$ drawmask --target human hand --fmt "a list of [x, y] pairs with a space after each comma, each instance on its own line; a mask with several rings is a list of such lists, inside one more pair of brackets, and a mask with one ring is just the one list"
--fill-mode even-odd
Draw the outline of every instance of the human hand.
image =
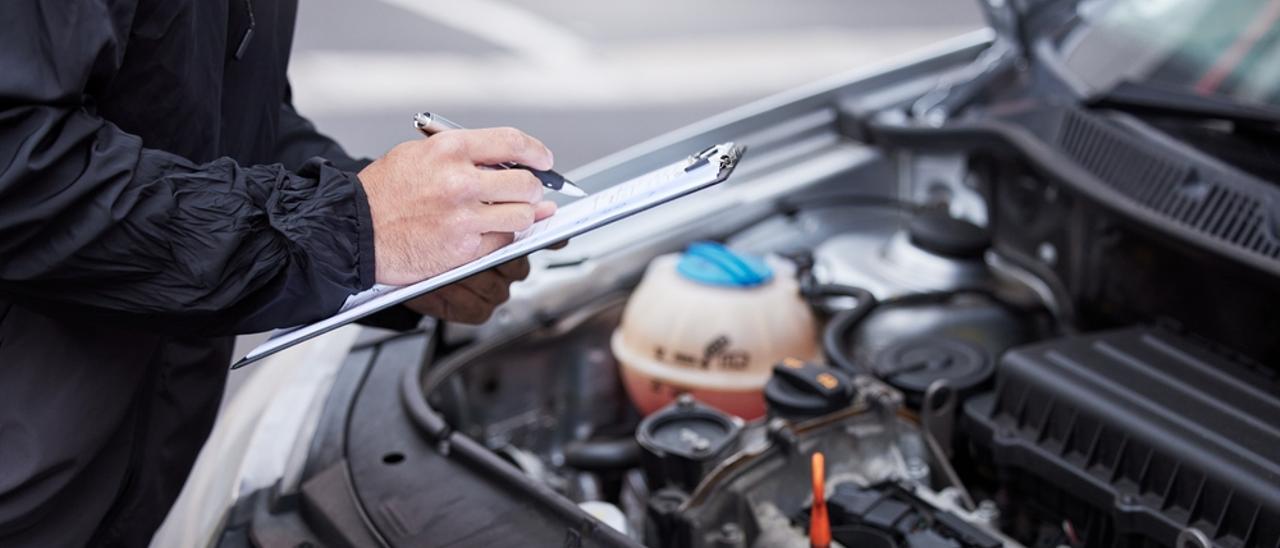
[[497, 307], [509, 298], [509, 287], [511, 283], [525, 279], [529, 275], [530, 266], [527, 258], [521, 257], [409, 301], [404, 304], [415, 312], [442, 320], [471, 324], [479, 324], [485, 322]]
[[[473, 324], [486, 322], [495, 309], [509, 298], [509, 286], [514, 282], [524, 280], [530, 274], [530, 264], [525, 256], [508, 262], [407, 302], [405, 306], [418, 313], [442, 320]], [[569, 241], [562, 241], [547, 247], [552, 250], [564, 248]]]
[[[514, 234], [555, 212], [555, 203], [542, 200], [543, 189], [538, 179], [526, 170], [496, 170], [483, 167], [511, 161], [542, 170], [552, 168], [552, 154], [541, 142], [513, 128], [444, 131], [430, 138], [403, 142], [357, 174], [366, 192], [373, 221], [377, 282], [392, 285], [402, 285], [423, 280], [475, 259], [511, 242]], [[490, 276], [473, 282], [497, 285]], [[463, 295], [462, 288], [451, 290], [451, 295]], [[502, 301], [506, 299], [506, 282], [502, 284]], [[456, 284], [472, 290], [464, 281]]]

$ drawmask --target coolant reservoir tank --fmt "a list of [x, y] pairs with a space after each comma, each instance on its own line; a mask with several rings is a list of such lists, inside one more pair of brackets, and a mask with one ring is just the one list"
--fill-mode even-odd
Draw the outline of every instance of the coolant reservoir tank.
[[700, 401], [731, 414], [748, 419], [764, 415], [763, 387], [770, 378], [772, 366], [784, 358], [812, 359], [818, 356], [815, 321], [808, 305], [803, 301], [790, 263], [775, 256], [760, 258], [739, 255], [716, 243], [694, 243], [685, 253], [665, 255], [654, 259], [627, 304], [622, 320], [610, 343], [620, 365], [626, 389], [635, 405], [647, 415], [687, 392]]

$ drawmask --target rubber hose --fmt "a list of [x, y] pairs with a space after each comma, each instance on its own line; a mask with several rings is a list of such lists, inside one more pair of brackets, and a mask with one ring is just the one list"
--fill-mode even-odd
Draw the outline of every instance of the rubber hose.
[[576, 469], [589, 470], [618, 470], [632, 468], [639, 465], [641, 454], [641, 450], [634, 438], [619, 438], [604, 440], [588, 440], [572, 442], [565, 447], [564, 452], [565, 464]]
[[869, 373], [856, 365], [851, 357], [847, 355], [844, 349], [844, 335], [865, 318], [879, 303], [869, 291], [858, 287], [836, 284], [823, 284], [812, 288], [807, 292], [810, 299], [843, 296], [855, 298], [856, 303], [853, 308], [839, 312], [828, 322], [823, 335], [823, 351], [830, 363], [838, 368], [851, 373]]

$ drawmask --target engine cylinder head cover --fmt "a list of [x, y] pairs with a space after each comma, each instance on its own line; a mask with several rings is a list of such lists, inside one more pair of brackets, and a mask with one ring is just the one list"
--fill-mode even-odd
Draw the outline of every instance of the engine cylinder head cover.
[[970, 342], [947, 336], [931, 336], [905, 339], [886, 347], [875, 355], [872, 366], [875, 375], [904, 393], [907, 404], [919, 409], [924, 395], [931, 384], [938, 379], [946, 380], [949, 386], [962, 395], [970, 393], [994, 374], [994, 363], [983, 348]]
[[680, 393], [690, 393], [700, 401], [731, 414], [748, 419], [764, 415], [763, 388], [771, 376], [772, 366], [784, 358], [812, 359], [818, 356], [816, 324], [812, 311], [803, 299], [791, 264], [775, 256], [760, 258], [741, 255], [714, 243], [694, 243], [685, 253], [665, 255], [654, 259], [627, 304], [620, 325], [611, 338], [611, 348], [620, 365], [624, 383], [632, 401], [642, 413], [649, 414], [674, 400]]
[[674, 403], [644, 419], [637, 428], [636, 439], [642, 450], [642, 464], [651, 486], [672, 485], [691, 493], [707, 471], [736, 448], [742, 425], [742, 420], [696, 402], [689, 394], [683, 394]]

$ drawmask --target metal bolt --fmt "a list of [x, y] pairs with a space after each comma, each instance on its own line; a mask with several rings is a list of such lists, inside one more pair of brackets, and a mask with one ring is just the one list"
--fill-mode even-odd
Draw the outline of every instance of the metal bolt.
[[1037, 249], [1037, 257], [1043, 262], [1049, 265], [1055, 265], [1058, 258], [1058, 253], [1056, 248], [1051, 242], [1042, 242]]
[[707, 535], [706, 540], [709, 541], [705, 544], [710, 548], [742, 548], [745, 544], [745, 536], [740, 528], [736, 524], [726, 523], [716, 530]]
[[908, 481], [920, 483], [927, 481], [930, 471], [929, 467], [925, 460], [919, 457], [908, 457], [905, 462], [905, 474]]
[[993, 500], [987, 499], [979, 502], [978, 506], [974, 511], [974, 516], [992, 526], [999, 517], [1000, 513], [998, 506]]
[[1175, 543], [1175, 548], [1209, 548], [1213, 545], [1205, 533], [1194, 527], [1189, 527], [1182, 530], [1176, 538]]

